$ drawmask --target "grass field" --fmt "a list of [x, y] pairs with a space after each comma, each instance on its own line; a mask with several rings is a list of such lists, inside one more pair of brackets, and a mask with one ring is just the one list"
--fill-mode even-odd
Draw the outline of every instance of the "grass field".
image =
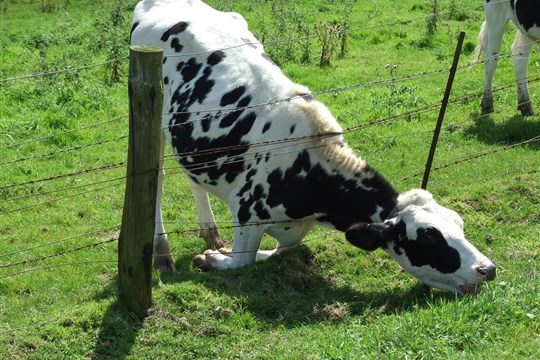
[[[457, 211], [464, 218], [466, 237], [498, 266], [498, 277], [477, 295], [462, 296], [428, 288], [402, 270], [383, 252], [366, 253], [348, 245], [342, 234], [323, 228], [314, 228], [300, 248], [243, 269], [206, 273], [193, 269], [191, 259], [205, 247], [197, 235], [196, 211], [185, 181], [172, 162], [166, 163], [168, 174], [163, 207], [177, 272], [153, 275], [154, 304], [144, 321], [133, 317], [117, 300], [116, 238], [122, 214], [127, 148], [127, 56], [131, 15], [136, 1], [36, 0], [0, 1], [0, 81], [0, 357], [10, 359], [140, 359], [277, 359], [540, 359], [540, 141], [504, 149], [540, 135], [540, 116], [519, 116], [511, 59], [507, 57], [515, 30], [510, 25], [494, 83], [503, 89], [495, 93], [495, 113], [482, 117], [479, 106], [483, 75], [483, 64], [473, 64], [473, 51], [483, 15], [482, 1], [438, 0], [438, 16], [430, 17], [433, 1], [271, 1], [267, 0], [209, 1], [214, 7], [243, 14], [257, 37], [265, 42], [268, 53], [294, 81], [306, 85], [328, 106], [345, 129], [385, 119], [393, 120], [345, 133], [349, 144], [402, 191], [419, 186], [440, 103], [459, 32], [467, 33], [428, 188], [441, 203]], [[321, 41], [314, 29], [332, 29], [339, 25], [347, 29], [347, 50], [342, 54], [338, 38], [329, 65], [320, 67]], [[230, 219], [225, 203], [211, 199], [224, 238], [232, 239]], [[531, 56], [529, 75], [540, 76], [540, 57], [536, 51]], [[540, 113], [540, 92], [535, 81], [529, 85], [534, 108]], [[50, 75], [15, 79], [27, 75], [81, 67], [89, 68]], [[274, 240], [265, 237], [263, 247], [273, 248]], [[119, 67], [109, 63], [119, 58]]]

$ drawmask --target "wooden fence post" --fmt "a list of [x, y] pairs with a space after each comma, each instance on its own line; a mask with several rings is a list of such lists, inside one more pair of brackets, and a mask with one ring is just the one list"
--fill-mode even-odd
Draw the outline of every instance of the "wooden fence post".
[[161, 118], [163, 98], [162, 69], [163, 50], [158, 48], [142, 46], [131, 46], [130, 51], [130, 65], [128, 91], [129, 97], [129, 135], [128, 158], [125, 197], [118, 252], [119, 296], [128, 309], [138, 316], [144, 317], [152, 303], [151, 281], [152, 277], [152, 253], [153, 243], [160, 146]]

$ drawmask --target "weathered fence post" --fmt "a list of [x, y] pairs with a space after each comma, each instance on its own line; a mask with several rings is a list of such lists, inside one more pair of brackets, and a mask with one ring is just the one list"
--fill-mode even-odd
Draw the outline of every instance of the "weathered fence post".
[[130, 66], [128, 90], [129, 98], [129, 134], [128, 157], [125, 197], [118, 252], [119, 292], [120, 298], [129, 310], [141, 317], [145, 316], [152, 303], [151, 282], [153, 241], [160, 147], [161, 118], [163, 97], [162, 72], [162, 63], [163, 53], [161, 49], [152, 47], [132, 46], [130, 50]]
[[430, 150], [426, 164], [424, 175], [421, 186], [422, 189], [426, 189], [437, 145], [448, 102], [458, 64], [465, 35], [465, 32], [460, 32], [451, 68], [444, 95], [442, 101], [437, 123], [435, 128]]

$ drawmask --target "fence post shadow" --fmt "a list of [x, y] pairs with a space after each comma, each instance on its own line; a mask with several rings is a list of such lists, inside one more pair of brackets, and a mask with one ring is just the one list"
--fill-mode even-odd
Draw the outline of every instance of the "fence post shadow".
[[96, 297], [103, 300], [109, 298], [113, 300], [107, 308], [102, 317], [101, 322], [93, 350], [88, 357], [90, 359], [121, 359], [125, 358], [129, 355], [141, 328], [145, 321], [133, 313], [129, 312], [118, 298], [118, 279], [116, 278]]

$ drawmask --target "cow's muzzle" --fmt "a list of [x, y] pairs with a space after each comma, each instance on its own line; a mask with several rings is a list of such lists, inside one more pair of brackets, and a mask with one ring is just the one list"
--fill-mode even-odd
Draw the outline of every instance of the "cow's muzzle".
[[485, 280], [490, 281], [496, 278], [496, 267], [493, 263], [489, 262], [485, 264], [481, 264], [476, 267], [476, 270]]

